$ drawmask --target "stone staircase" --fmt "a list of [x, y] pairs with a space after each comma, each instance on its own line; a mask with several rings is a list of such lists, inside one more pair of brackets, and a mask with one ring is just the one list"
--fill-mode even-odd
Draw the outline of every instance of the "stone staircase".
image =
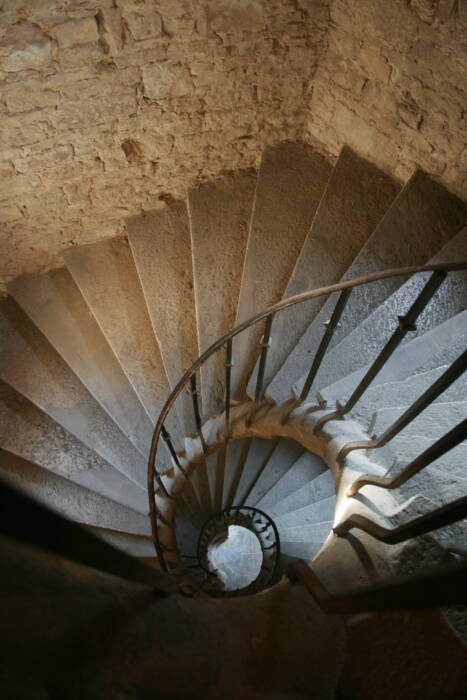
[[[334, 166], [310, 146], [286, 142], [266, 149], [258, 172], [243, 171], [197, 186], [184, 201], [167, 200], [162, 207], [128, 220], [126, 236], [66, 250], [63, 268], [14, 280], [0, 306], [0, 468], [2, 477], [124, 551], [158, 567], [148, 515], [147, 464], [155, 423], [171, 390], [203, 351], [234, 327], [282, 299], [314, 289], [393, 268], [454, 263], [467, 260], [466, 205], [420, 169], [403, 186], [345, 146]], [[368, 574], [350, 558], [331, 528], [350, 512], [342, 500], [336, 469], [330, 467], [330, 447], [384, 432], [462, 353], [467, 341], [467, 270], [451, 271], [408, 334], [346, 417], [328, 423], [319, 443], [312, 435], [318, 419], [346, 401], [430, 277], [430, 273], [388, 278], [354, 288], [312, 387], [307, 404], [295, 405], [323, 333], [323, 324], [332, 316], [336, 295], [312, 299], [276, 314], [264, 377], [265, 398], [249, 419], [258, 370], [262, 324], [256, 324], [233, 339], [231, 438], [226, 446], [220, 427], [225, 407], [225, 356], [218, 352], [201, 365], [198, 395], [205, 445], [201, 444], [190, 392], [183, 390], [164, 424], [190, 480], [179, 474], [166, 443], [159, 444], [156, 466], [166, 490], [184, 488], [176, 513], [159, 487], [155, 497], [162, 519], [158, 524], [170, 571], [184, 581], [197, 552], [200, 529], [212, 515], [238, 505], [262, 510], [274, 521], [279, 535], [281, 570], [297, 556], [311, 562], [331, 590], [341, 590], [342, 583], [368, 581]], [[396, 472], [467, 416], [466, 378], [461, 376], [387, 446], [353, 453], [348, 463], [351, 474]], [[466, 441], [453, 448], [392, 496], [374, 497], [375, 487], [364, 487], [367, 504], [356, 502], [360, 512], [377, 511], [384, 522], [396, 522], [415, 495], [433, 508], [466, 493]], [[463, 522], [431, 535], [441, 560], [448, 545], [466, 543]], [[401, 548], [384, 548], [384, 570], [396, 571]], [[335, 583], [347, 563], [349, 573]], [[203, 576], [193, 575], [198, 587], [203, 585]], [[332, 558], [340, 558], [333, 574]]]

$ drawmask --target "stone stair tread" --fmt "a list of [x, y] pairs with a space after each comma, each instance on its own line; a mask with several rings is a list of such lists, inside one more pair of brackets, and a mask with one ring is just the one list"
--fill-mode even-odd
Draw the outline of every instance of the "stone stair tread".
[[92, 526], [85, 526], [88, 530], [108, 543], [134, 557], [155, 557], [155, 548], [151, 536], [145, 535], [138, 535], [117, 530], [100, 528]]
[[281, 501], [294, 491], [300, 488], [315, 478], [321, 473], [326, 470], [326, 466], [319, 456], [307, 451], [300, 456], [288, 470], [265, 495], [256, 505], [259, 509], [266, 510]]
[[[449, 364], [461, 354], [467, 342], [467, 311], [463, 311], [419, 337], [401, 345], [388, 360], [373, 381], [372, 387], [391, 382], [402, 381], [414, 375]], [[324, 388], [320, 392], [325, 400], [331, 402], [337, 399], [346, 400], [372, 364], [368, 363], [365, 367], [354, 372]]]
[[[348, 415], [353, 419], [363, 423], [370, 420], [375, 412], [375, 406], [379, 410], [396, 407], [409, 406], [425, 391], [449, 368], [448, 364], [426, 372], [415, 374], [404, 380], [396, 382], [389, 382], [369, 388]], [[461, 400], [467, 396], [467, 377], [461, 377], [444, 392], [432, 403], [443, 403]]]
[[[466, 204], [422, 171], [417, 170], [400, 192], [377, 227], [344, 275], [343, 280], [358, 278], [387, 269], [424, 264], [434, 256], [465, 224]], [[323, 324], [330, 316], [336, 300], [331, 298], [325, 303], [267, 390], [276, 398], [282, 399], [281, 390], [293, 385], [308, 372], [312, 355], [310, 349], [317, 348], [323, 333]], [[385, 279], [371, 285], [353, 289], [347, 308], [329, 346], [330, 351], [355, 329], [406, 281], [403, 277]]]
[[153, 331], [140, 282], [128, 242], [125, 238], [120, 237], [80, 246], [74, 246], [64, 251], [63, 256], [67, 266], [101, 329], [153, 423], [154, 424], [169, 393], [169, 385], [158, 344]]
[[336, 499], [335, 495], [329, 497], [294, 511], [275, 517], [275, 522], [278, 528], [283, 528], [324, 522], [330, 520], [334, 514]]
[[[325, 356], [314, 383], [315, 388], [320, 389], [344, 377], [363, 366], [373, 361], [398, 325], [398, 316], [404, 315], [418, 296], [432, 274], [427, 272], [413, 276], [403, 284]], [[416, 323], [417, 330], [409, 333], [403, 341], [401, 345], [423, 334], [466, 309], [467, 303], [467, 271], [450, 272], [437, 292], [419, 316]], [[429, 260], [428, 264], [439, 264], [467, 260], [467, 228], [464, 228], [450, 240]], [[305, 376], [296, 385], [296, 390], [304, 384]], [[348, 306], [353, 308], [353, 299]]]
[[287, 472], [298, 458], [302, 456], [305, 450], [302, 445], [295, 441], [287, 438], [281, 438], [268, 461], [258, 480], [249, 494], [245, 503], [249, 505], [256, 505], [276, 484]]
[[260, 468], [270, 457], [275, 449], [276, 443], [277, 442], [262, 438], [253, 438], [249, 443], [248, 452], [244, 464], [240, 480], [238, 486], [235, 501], [232, 505], [242, 503], [247, 494], [249, 486]]
[[[426, 437], [417, 435], [415, 441], [413, 435], [398, 435], [385, 446], [374, 450], [368, 451], [369, 455], [373, 461], [388, 469], [393, 465], [396, 459], [398, 467], [395, 468], [394, 474], [407, 465], [420, 454], [430, 447], [434, 441], [431, 437]], [[466, 471], [467, 459], [467, 442], [459, 444], [430, 464], [433, 467], [462, 478]]]
[[330, 471], [326, 470], [316, 478], [290, 494], [267, 511], [274, 518], [279, 517], [280, 515], [292, 512], [313, 503], [334, 495], [335, 491], [333, 478]]
[[146, 454], [150, 446], [152, 431], [152, 424], [113, 352], [90, 311], [70, 273], [65, 267], [41, 274], [26, 276], [14, 280], [8, 287], [10, 293], [90, 392], [142, 454]]
[[306, 561], [310, 561], [314, 558], [321, 548], [321, 543], [303, 541], [285, 540], [281, 539], [281, 552], [287, 557], [292, 560], [299, 558], [305, 559]]
[[148, 510], [147, 496], [144, 489], [126, 477], [42, 411], [38, 407], [0, 380], [0, 456], [9, 453], [28, 462], [33, 463], [44, 470], [48, 470], [84, 488], [92, 490], [104, 497], [145, 514]]
[[[239, 171], [200, 185], [188, 191], [188, 200], [192, 248], [198, 341], [200, 352], [204, 352], [208, 347], [235, 326], [236, 314], [253, 200], [256, 183], [256, 173], [252, 171]], [[221, 350], [201, 368], [203, 399], [204, 414], [214, 414], [222, 411], [225, 379], [224, 354]]]
[[[416, 518], [434, 511], [439, 506], [431, 497], [417, 493], [416, 496], [411, 498], [400, 510], [398, 516], [392, 519], [395, 526], [409, 522]], [[430, 532], [429, 535], [422, 537], [429, 537], [442, 547], [445, 548], [454, 544], [463, 547], [467, 539], [467, 519], [464, 519]]]
[[246, 461], [249, 442], [248, 438], [228, 443], [226, 458], [223, 495], [223, 509], [232, 505], [229, 498], [232, 491], [235, 490], [235, 484], [240, 481], [244, 464], [244, 458]]
[[[197, 336], [192, 262], [188, 212], [184, 202], [173, 201], [163, 209], [145, 213], [127, 221], [128, 237], [153, 328], [160, 350], [170, 387], [174, 387], [182, 375], [198, 357], [199, 352]], [[184, 436], [195, 432], [191, 397], [183, 393], [175, 404]]]
[[[259, 311], [280, 300], [286, 288], [297, 258], [309, 229], [331, 171], [331, 165], [321, 154], [310, 146], [288, 142], [265, 148], [258, 175], [254, 204], [243, 271], [236, 323], [241, 323]], [[246, 385], [257, 355], [257, 340], [263, 329], [261, 325], [243, 333], [234, 342], [234, 356], [237, 366], [233, 371], [234, 388], [237, 392]]]
[[[349, 146], [344, 146], [333, 169], [283, 297], [287, 298], [310, 290], [338, 282], [358, 254], [402, 187], [381, 170], [357, 154]], [[290, 308], [276, 317], [274, 321], [274, 335], [281, 341], [272, 345], [269, 355], [265, 378], [266, 386], [271, 381], [324, 303], [323, 297]]]
[[10, 297], [0, 303], [0, 378], [33, 403], [64, 428], [131, 480], [146, 488], [147, 466], [144, 458], [92, 396], [64, 361], [21, 309]]
[[137, 512], [119, 503], [110, 500], [90, 489], [86, 488], [30, 462], [1, 450], [0, 455], [0, 472], [3, 480], [64, 516], [72, 520], [83, 524], [115, 529], [134, 534], [150, 535], [150, 523], [146, 513]]
[[[425, 437], [429, 437], [433, 442], [438, 439], [460, 422], [467, 417], [467, 401], [457, 401], [447, 403], [443, 402], [431, 404], [407, 425], [399, 434], [399, 436], [406, 435]], [[374, 426], [374, 432], [380, 436], [406, 409], [405, 405], [400, 407], [384, 408], [377, 411]]]
[[333, 520], [329, 520], [310, 524], [282, 527], [278, 526], [278, 529], [281, 541], [308, 542], [314, 542], [321, 545], [332, 530]]

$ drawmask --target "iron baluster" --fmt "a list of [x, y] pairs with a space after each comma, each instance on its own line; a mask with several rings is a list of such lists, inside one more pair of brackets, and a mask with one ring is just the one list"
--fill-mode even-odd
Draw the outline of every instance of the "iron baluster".
[[314, 380], [324, 357], [335, 330], [337, 327], [351, 292], [349, 287], [341, 292], [335, 306], [330, 320], [325, 323], [326, 328], [319, 346], [314, 358], [310, 369], [300, 395], [300, 402], [304, 402], [307, 398]]
[[364, 485], [373, 485], [388, 489], [393, 489], [397, 488], [408, 481], [411, 477], [418, 473], [435, 460], [453, 448], [467, 437], [467, 419], [466, 418], [412, 461], [409, 465], [393, 478], [368, 475], [356, 479], [346, 492], [349, 497], [355, 495]]
[[230, 431], [230, 414], [231, 392], [231, 375], [233, 363], [232, 360], [232, 338], [227, 343], [226, 347], [225, 370], [225, 421], [226, 441], [227, 443]]
[[403, 339], [408, 332], [416, 330], [415, 322], [420, 314], [424, 309], [448, 274], [443, 270], [436, 270], [432, 275], [408, 311], [405, 316], [398, 316], [398, 326], [381, 351], [378, 356], [357, 386], [348, 400], [343, 406], [339, 406], [337, 410], [321, 418], [317, 423], [315, 427], [315, 432], [319, 431], [323, 426], [327, 422], [343, 415], [352, 409]]
[[197, 374], [193, 373], [190, 378], [190, 391], [192, 398], [196, 429], [199, 437], [204, 454], [208, 453], [207, 452], [207, 448], [202, 430], [202, 425], [198, 399], [198, 393], [197, 386], [196, 375]]
[[260, 345], [262, 349], [260, 359], [256, 384], [255, 393], [255, 403], [258, 403], [262, 401], [264, 397], [264, 389], [263, 385], [268, 351], [271, 343], [271, 331], [273, 316], [273, 314], [269, 314], [266, 319], [264, 334], [260, 341]]
[[169, 433], [163, 424], [161, 430], [161, 434], [167, 446], [170, 453], [172, 459], [176, 466], [180, 471], [186, 479], [190, 479], [182, 467], [179, 460], [175, 450]]
[[351, 442], [342, 448], [337, 457], [337, 461], [341, 464], [347, 455], [352, 451], [356, 449], [373, 448], [384, 446], [413, 420], [432, 402], [450, 386], [454, 381], [460, 377], [467, 367], [467, 349], [451, 365], [403, 414], [386, 430], [380, 438], [367, 441], [359, 441]]

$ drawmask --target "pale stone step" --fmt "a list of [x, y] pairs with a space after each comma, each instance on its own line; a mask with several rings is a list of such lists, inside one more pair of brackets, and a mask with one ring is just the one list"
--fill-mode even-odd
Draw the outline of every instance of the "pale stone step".
[[[119, 237], [88, 245], [71, 247], [64, 252], [64, 258], [67, 266], [130, 382], [154, 424], [170, 392], [169, 385], [158, 344], [153, 331], [140, 282], [128, 242], [125, 238]], [[168, 418], [167, 429], [175, 431]]]
[[298, 542], [315, 543], [320, 546], [325, 540], [331, 531], [333, 526], [333, 521], [329, 519], [329, 521], [304, 525], [282, 527], [278, 526], [278, 529], [281, 541], [288, 542]]
[[31, 402], [3, 382], [0, 382], [0, 447], [21, 458], [28, 460], [74, 483], [144, 514], [148, 513], [148, 501], [146, 492], [143, 488], [127, 478]]
[[151, 536], [147, 535], [136, 535], [123, 532], [116, 530], [93, 527], [87, 527], [88, 530], [108, 543], [132, 556], [141, 558], [148, 557], [155, 558], [155, 548]]
[[[350, 412], [349, 417], [359, 422], [366, 428], [369, 424], [374, 413], [385, 408], [409, 406], [422, 394], [448, 369], [449, 364], [420, 374], [415, 374], [403, 381], [386, 383], [370, 387]], [[467, 397], [467, 376], [463, 375], [451, 385], [448, 389], [435, 399], [433, 403], [444, 403], [462, 401]]]
[[302, 456], [305, 450], [302, 445], [295, 441], [287, 438], [280, 438], [277, 445], [246, 500], [244, 504], [254, 506], [268, 493], [292, 466], [298, 458]]
[[[463, 311], [419, 337], [401, 345], [388, 360], [373, 381], [372, 386], [403, 380], [417, 373], [422, 373], [426, 371], [450, 364], [463, 352], [467, 343], [467, 311]], [[337, 399], [342, 401], [348, 398], [371, 365], [370, 363], [361, 369], [354, 372], [323, 389], [320, 393], [330, 404]]]
[[[188, 192], [188, 196], [194, 275], [198, 339], [200, 352], [204, 352], [209, 346], [234, 327], [235, 323], [243, 266], [256, 182], [256, 173], [252, 171], [240, 171], [198, 186]], [[222, 349], [202, 367], [203, 409], [206, 414], [217, 414], [223, 410], [225, 378], [225, 353]]]
[[[415, 418], [400, 432], [398, 436], [416, 436], [426, 437], [434, 441], [439, 439], [456, 425], [467, 417], [467, 401], [458, 401], [460, 402], [440, 403], [431, 404]], [[374, 422], [373, 431], [378, 435], [383, 434], [406, 410], [405, 406], [377, 410], [376, 417]]]
[[333, 478], [331, 473], [328, 469], [313, 480], [290, 494], [268, 510], [268, 514], [274, 518], [278, 517], [283, 514], [289, 513], [334, 495], [335, 491]]
[[9, 285], [9, 292], [20, 305], [90, 392], [144, 456], [149, 451], [152, 433], [152, 425], [132, 387], [98, 326], [68, 270], [64, 268], [41, 274], [18, 278]]
[[[280, 300], [285, 290], [331, 172], [331, 164], [321, 155], [308, 145], [286, 142], [268, 148], [264, 151], [260, 167], [244, 265], [236, 323], [239, 324], [270, 305]], [[262, 324], [241, 334], [234, 342], [234, 387], [239, 397], [255, 362], [258, 348], [257, 342], [262, 332]]]
[[[404, 284], [324, 357], [314, 385], [318, 390], [346, 376], [360, 367], [373, 361], [398, 326], [398, 316], [405, 315], [430, 278], [431, 273], [422, 273], [412, 277]], [[403, 341], [401, 346], [465, 310], [467, 303], [467, 271], [450, 272], [436, 294], [420, 315], [416, 323], [417, 330], [409, 332]], [[464, 228], [455, 236], [434, 256], [430, 259], [428, 264], [439, 264], [467, 260], [467, 228]], [[304, 384], [305, 376], [295, 386], [297, 391]]]
[[295, 491], [311, 481], [327, 469], [326, 466], [321, 458], [307, 451], [297, 459], [293, 465], [287, 471], [256, 505], [260, 509], [266, 511]]
[[[435, 504], [439, 506], [446, 504], [455, 500], [463, 495], [467, 495], [467, 465], [464, 461], [463, 470], [464, 477], [458, 475], [451, 471], [451, 464], [448, 453], [438, 460], [437, 460], [439, 467], [434, 463], [426, 467], [420, 472], [400, 487], [400, 491], [405, 498], [421, 495], [429, 499]], [[395, 474], [398, 472], [394, 470], [390, 472]]]
[[[199, 355], [197, 336], [191, 245], [187, 208], [184, 202], [174, 202], [162, 209], [131, 218], [127, 223], [128, 236], [154, 331], [158, 343], [170, 386], [174, 388], [184, 372], [189, 368]], [[183, 391], [176, 403], [176, 408], [184, 435], [195, 433], [191, 397]]]
[[[433, 444], [433, 439], [429, 437], [416, 436], [416, 441], [412, 435], [398, 435], [385, 446], [368, 452], [372, 460], [389, 470], [397, 460], [397, 464], [391, 471], [389, 475], [394, 475], [406, 466], [414, 459]], [[433, 462], [429, 466], [454, 476], [467, 478], [467, 442], [459, 444]]]
[[246, 455], [239, 484], [237, 490], [235, 498], [232, 504], [234, 506], [242, 504], [247, 496], [252, 482], [271, 457], [280, 439], [275, 439], [271, 440], [262, 438], [254, 438], [249, 441], [247, 457]]
[[235, 504], [232, 500], [232, 494], [236, 493], [243, 471], [246, 459], [247, 459], [250, 440], [246, 439], [236, 441], [228, 444], [226, 460], [223, 496], [223, 509]]
[[[366, 242], [400, 190], [401, 186], [386, 174], [354, 152], [348, 146], [344, 146], [333, 170], [294, 268], [283, 297], [287, 298], [304, 292], [338, 282]], [[268, 363], [265, 377], [266, 385], [271, 381], [326, 300], [322, 297], [292, 307], [281, 313], [274, 319], [274, 338], [277, 342], [273, 343], [268, 356]]]
[[53, 419], [131, 480], [146, 488], [147, 468], [145, 459], [109, 417], [50, 344], [13, 300], [9, 298], [0, 303], [0, 378], [26, 397]]
[[287, 559], [288, 563], [298, 558], [301, 558], [307, 561], [311, 561], [319, 551], [321, 549], [322, 543], [310, 542], [306, 542], [286, 541], [281, 539], [281, 551]]
[[197, 546], [199, 533], [196, 527], [185, 517], [181, 514], [177, 512], [176, 525], [176, 536], [177, 546], [180, 552], [185, 555], [195, 555], [197, 552]]
[[108, 499], [93, 491], [76, 484], [65, 478], [14, 455], [0, 450], [0, 472], [2, 479], [19, 489], [36, 500], [64, 516], [79, 523], [101, 527], [121, 530], [135, 534], [150, 534], [150, 528], [149, 517]]
[[[465, 225], [466, 205], [459, 199], [419, 169], [403, 188], [376, 229], [344, 275], [343, 280], [350, 280], [388, 269], [423, 264], [430, 260]], [[313, 357], [323, 335], [323, 323], [330, 318], [337, 297], [335, 293], [324, 305], [304, 334], [268, 389], [275, 398], [282, 399], [284, 392], [308, 372]], [[407, 280], [398, 276], [353, 289], [339, 328], [335, 332], [329, 347], [331, 349], [356, 328]]]
[[336, 501], [336, 496], [331, 496], [292, 512], [275, 517], [275, 522], [278, 528], [283, 529], [289, 527], [319, 523], [332, 520], [334, 516], [334, 512]]

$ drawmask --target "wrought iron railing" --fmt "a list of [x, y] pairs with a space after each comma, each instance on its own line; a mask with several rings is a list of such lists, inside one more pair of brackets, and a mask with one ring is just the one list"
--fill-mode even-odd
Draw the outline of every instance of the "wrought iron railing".
[[[154, 543], [158, 557], [165, 571], [171, 571], [164, 557], [164, 547], [159, 536], [158, 520], [159, 516], [156, 501], [156, 484], [164, 497], [176, 502], [181, 495], [170, 493], [156, 467], [159, 442], [161, 435], [168, 446], [175, 467], [184, 474], [186, 483], [190, 483], [191, 475], [184, 472], [177, 456], [177, 452], [165, 426], [168, 416], [181, 393], [189, 388], [193, 401], [193, 411], [197, 433], [204, 455], [208, 450], [203, 433], [196, 377], [196, 373], [214, 354], [223, 349], [225, 353], [224, 415], [225, 419], [225, 445], [229, 443], [232, 387], [233, 338], [264, 320], [265, 326], [260, 342], [260, 353], [253, 401], [243, 393], [251, 408], [246, 424], [254, 420], [255, 412], [263, 400], [265, 390], [264, 381], [274, 316], [295, 305], [320, 297], [326, 298], [335, 293], [339, 293], [330, 321], [326, 324], [322, 339], [315, 353], [300, 396], [288, 402], [289, 409], [283, 420], [287, 420], [294, 408], [306, 402], [333, 335], [343, 314], [351, 292], [355, 287], [374, 284], [389, 278], [406, 277], [421, 273], [431, 273], [429, 278], [405, 315], [398, 317], [398, 325], [346, 402], [317, 422], [315, 430], [319, 432], [329, 420], [342, 417], [354, 407], [409, 331], [416, 330], [416, 320], [436, 293], [449, 273], [467, 269], [467, 261], [455, 263], [412, 267], [394, 269], [303, 293], [284, 300], [259, 313], [220, 338], [208, 348], [184, 374], [171, 393], [162, 409], [154, 431], [148, 464], [148, 489], [150, 516]], [[350, 443], [344, 446], [337, 457], [341, 465], [349, 452], [356, 449], [377, 448], [387, 443], [456, 380], [467, 367], [467, 355], [466, 351], [393, 423], [379, 439]], [[416, 459], [394, 480], [363, 475], [349, 490], [347, 495], [352, 496], [366, 483], [386, 488], [393, 488], [411, 477], [440, 455], [454, 447], [467, 437], [467, 425], [465, 420]], [[466, 514], [466, 498], [459, 503], [439, 509], [443, 515], [424, 516], [423, 533], [459, 519]], [[370, 520], [367, 524], [360, 516], [358, 523], [351, 520], [340, 524], [335, 533], [342, 535], [346, 527], [359, 527], [382, 539], [388, 534], [377, 531]], [[408, 526], [403, 526], [402, 540], [415, 536], [412, 532], [421, 531], [414, 522], [414, 531]]]

